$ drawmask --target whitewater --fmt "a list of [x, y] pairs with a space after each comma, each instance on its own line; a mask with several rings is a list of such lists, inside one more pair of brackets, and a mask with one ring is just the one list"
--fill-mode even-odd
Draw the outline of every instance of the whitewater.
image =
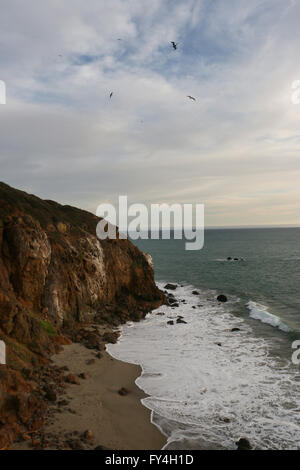
[[[270, 339], [255, 335], [251, 326], [244, 318], [235, 312], [240, 299], [232, 298], [225, 304], [216, 303], [216, 291], [197, 289], [199, 295], [192, 294], [196, 287], [189, 285], [178, 286], [174, 293], [179, 302], [179, 308], [163, 306], [147, 315], [143, 322], [124, 324], [119, 342], [107, 347], [109, 353], [118, 359], [141, 365], [143, 372], [136, 382], [149, 396], [143, 400], [144, 405], [152, 410], [152, 420], [168, 438], [165, 449], [235, 449], [237, 439], [246, 437], [255, 449], [300, 449], [300, 403], [299, 388], [300, 378], [299, 369], [291, 364], [289, 359], [272, 355]], [[248, 306], [250, 316], [281, 330], [284, 335], [289, 327], [267, 311], [266, 307], [251, 301]], [[184, 323], [175, 323], [179, 316], [183, 317]], [[163, 289], [163, 282], [158, 286]]]

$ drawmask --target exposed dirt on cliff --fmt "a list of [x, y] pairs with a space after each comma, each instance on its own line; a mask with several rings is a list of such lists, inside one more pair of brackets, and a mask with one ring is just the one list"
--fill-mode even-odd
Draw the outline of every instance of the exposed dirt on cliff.
[[47, 378], [51, 377], [58, 388], [64, 386], [63, 372], [51, 365], [50, 356], [71, 341], [83, 342], [87, 347], [102, 351], [104, 343], [115, 340], [113, 331], [105, 338], [86, 327], [92, 324], [103, 324], [110, 328], [130, 320], [139, 320], [150, 310], [160, 305], [165, 298], [155, 285], [151, 261], [128, 240], [105, 240], [100, 242], [96, 236], [96, 225], [100, 219], [85, 211], [38, 198], [0, 183], [0, 337], [7, 345], [7, 366], [0, 366], [0, 449], [9, 447], [18, 434], [35, 430], [42, 426], [46, 415], [48, 397], [46, 387]]

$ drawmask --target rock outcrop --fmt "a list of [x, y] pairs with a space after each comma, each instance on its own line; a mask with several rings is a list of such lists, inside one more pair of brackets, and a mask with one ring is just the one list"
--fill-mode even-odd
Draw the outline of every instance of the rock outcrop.
[[115, 326], [130, 319], [139, 320], [150, 310], [162, 304], [165, 296], [155, 285], [151, 257], [142, 253], [129, 241], [120, 239], [99, 241], [96, 236], [96, 225], [100, 219], [85, 211], [69, 206], [64, 206], [52, 201], [45, 201], [0, 182], [0, 339], [6, 343], [7, 365], [0, 365], [0, 426], [0, 449], [10, 446], [15, 435], [26, 426], [30, 429], [39, 425], [35, 421], [36, 411], [45, 406], [38, 398], [35, 371], [43, 364], [48, 364], [50, 355], [69, 342], [68, 337], [73, 338], [82, 325], [94, 323], [107, 323]]

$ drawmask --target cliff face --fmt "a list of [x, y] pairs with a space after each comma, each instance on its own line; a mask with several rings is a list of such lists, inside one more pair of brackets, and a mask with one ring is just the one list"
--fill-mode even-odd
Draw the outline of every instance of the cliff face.
[[[79, 325], [104, 322], [116, 325], [130, 319], [137, 320], [143, 317], [146, 312], [160, 305], [163, 301], [163, 295], [155, 286], [151, 261], [128, 240], [111, 240], [99, 241], [96, 236], [97, 217], [87, 212], [51, 201], [45, 201], [0, 183], [0, 339], [5, 341], [7, 348], [7, 366], [0, 366], [0, 424], [5, 425], [11, 415], [18, 418], [14, 422], [17, 428], [29, 422], [41, 404], [31, 392], [35, 388], [24, 376], [24, 369], [30, 369], [48, 361], [49, 356], [57, 349], [57, 344], [65, 341], [63, 335], [72, 335]], [[13, 405], [7, 405], [13, 394], [16, 398]], [[27, 399], [18, 396], [20, 388]]]

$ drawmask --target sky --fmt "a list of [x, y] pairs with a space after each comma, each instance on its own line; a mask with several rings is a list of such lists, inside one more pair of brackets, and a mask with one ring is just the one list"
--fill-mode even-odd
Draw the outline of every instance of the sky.
[[[126, 195], [131, 203], [182, 203], [205, 204], [205, 226], [300, 224], [300, 104], [292, 104], [292, 83], [300, 78], [300, 2], [295, 0], [143, 0], [25, 0], [2, 1], [0, 24], [0, 79], [6, 83], [6, 105], [0, 104], [0, 180], [43, 198], [77, 206], [95, 212], [101, 202], [117, 204], [119, 195]], [[175, 51], [170, 41], [179, 43]], [[187, 95], [195, 97], [196, 101], [190, 100]]]

